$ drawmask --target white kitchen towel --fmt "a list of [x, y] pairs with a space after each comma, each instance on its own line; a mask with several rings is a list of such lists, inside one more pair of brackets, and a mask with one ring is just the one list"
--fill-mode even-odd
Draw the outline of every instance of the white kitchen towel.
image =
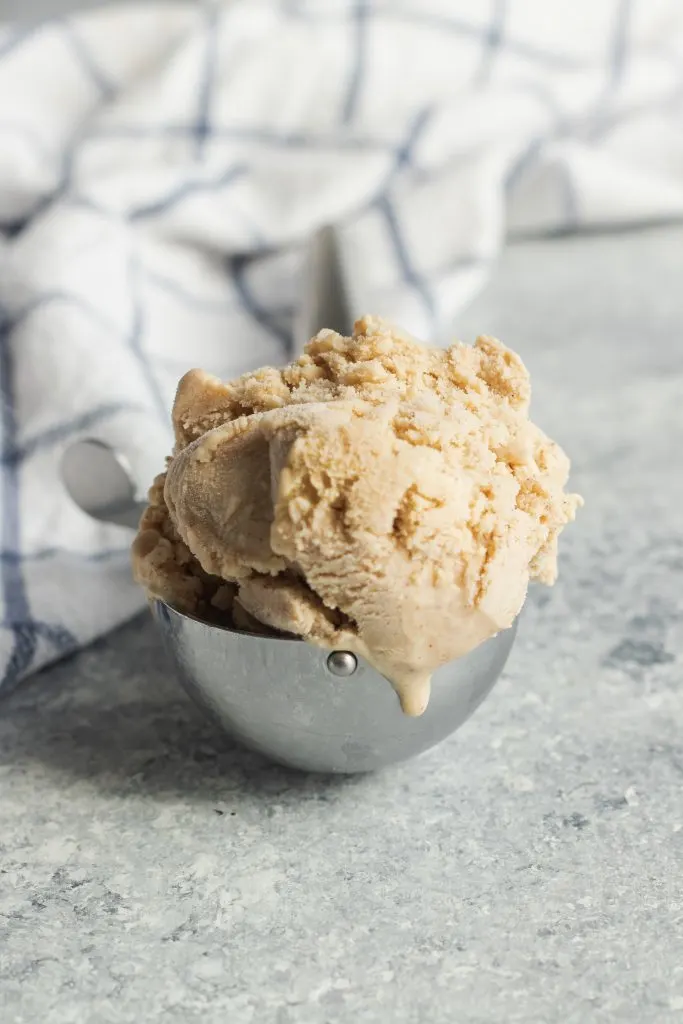
[[138, 3], [0, 33], [0, 382], [2, 393], [0, 500], [0, 676], [6, 688], [30, 671], [79, 647], [137, 612], [144, 601], [129, 579], [127, 530], [95, 524], [72, 506], [60, 483], [58, 468], [64, 445], [81, 435], [101, 437], [124, 451], [140, 479], [149, 480], [170, 448], [169, 409], [177, 377], [194, 364], [226, 377], [287, 357], [304, 241], [323, 223], [336, 221], [354, 310], [384, 314], [421, 336], [442, 340], [453, 330], [455, 315], [488, 277], [506, 234], [641, 221], [683, 215], [683, 3], [675, 0], [360, 0], [233, 0], [212, 5]]

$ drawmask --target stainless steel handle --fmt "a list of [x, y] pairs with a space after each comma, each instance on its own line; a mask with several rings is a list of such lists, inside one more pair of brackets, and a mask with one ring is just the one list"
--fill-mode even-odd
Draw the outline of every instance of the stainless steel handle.
[[353, 318], [339, 250], [338, 236], [334, 226], [325, 226], [315, 234], [308, 249], [304, 271], [304, 291], [294, 330], [295, 343], [298, 353], [304, 344], [322, 328], [330, 328], [344, 335], [350, 335], [353, 324]]
[[97, 520], [115, 525], [136, 529], [141, 515], [146, 506], [146, 501], [140, 499], [131, 471], [124, 457], [104, 442], [94, 439], [81, 439], [70, 445], [64, 452], [61, 467], [63, 483], [72, 500], [85, 513]]

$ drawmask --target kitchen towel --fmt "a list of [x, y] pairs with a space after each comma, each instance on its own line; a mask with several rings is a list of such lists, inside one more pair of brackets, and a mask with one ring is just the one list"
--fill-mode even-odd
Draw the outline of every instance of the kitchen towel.
[[512, 233], [577, 229], [683, 215], [683, 4], [678, 0], [583, 0], [562, 4], [525, 0], [235, 0], [207, 5], [138, 3], [0, 32], [0, 676], [6, 689], [32, 670], [79, 647], [138, 612], [144, 600], [129, 579], [129, 531], [92, 522], [72, 505], [59, 480], [63, 447], [79, 436], [97, 436], [122, 449], [140, 480], [150, 481], [170, 447], [169, 408], [178, 376], [195, 364], [225, 377], [289, 356], [304, 242], [319, 225], [336, 221], [350, 298], [355, 311], [384, 314], [422, 337], [444, 341], [453, 329], [455, 314], [488, 278], [505, 237]]

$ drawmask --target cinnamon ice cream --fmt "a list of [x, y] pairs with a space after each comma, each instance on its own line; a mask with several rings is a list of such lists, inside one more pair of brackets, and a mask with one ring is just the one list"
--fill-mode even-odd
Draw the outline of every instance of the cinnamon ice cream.
[[173, 410], [176, 445], [165, 474], [155, 480], [133, 549], [134, 574], [148, 592], [186, 613], [247, 629], [289, 632], [328, 648], [349, 649], [363, 656], [392, 682], [407, 714], [420, 714], [428, 703], [430, 678], [435, 669], [511, 625], [522, 606], [530, 578], [552, 585], [557, 573], [557, 534], [574, 515], [581, 498], [565, 492], [569, 460], [529, 419], [530, 377], [519, 357], [493, 338], [480, 337], [472, 347], [457, 343], [445, 350], [425, 346], [374, 317], [357, 321], [352, 338], [321, 330], [297, 361], [282, 369], [264, 368], [227, 384], [196, 369], [181, 379]]

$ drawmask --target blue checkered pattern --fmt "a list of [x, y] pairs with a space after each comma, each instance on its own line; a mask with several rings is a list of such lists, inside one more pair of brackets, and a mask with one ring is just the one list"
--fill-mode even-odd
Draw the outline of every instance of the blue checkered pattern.
[[445, 339], [459, 310], [486, 280], [505, 234], [679, 216], [683, 213], [683, 6], [676, 0], [580, 0], [572, 4], [501, 0], [232, 0], [203, 6], [138, 4], [0, 33], [0, 678], [5, 689], [34, 669], [83, 645], [139, 610], [143, 601], [129, 578], [126, 531], [93, 523], [72, 507], [60, 484], [58, 468], [62, 447], [80, 435], [99, 436], [123, 450], [142, 481], [153, 477], [170, 445], [168, 411], [177, 377], [194, 364], [226, 377], [291, 355], [303, 243], [322, 222], [337, 221], [349, 292], [357, 311], [384, 314], [421, 335]]

